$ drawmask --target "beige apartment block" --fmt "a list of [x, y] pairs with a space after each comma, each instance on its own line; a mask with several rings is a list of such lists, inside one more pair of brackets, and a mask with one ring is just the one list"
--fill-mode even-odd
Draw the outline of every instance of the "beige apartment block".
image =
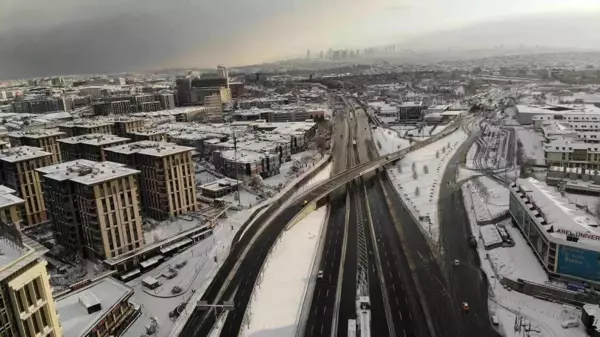
[[13, 147], [20, 146], [29, 146], [42, 148], [44, 151], [52, 153], [52, 163], [57, 163], [62, 161], [58, 141], [66, 135], [66, 133], [56, 130], [46, 129], [41, 130], [21, 131], [12, 132], [8, 134], [11, 146]]
[[143, 141], [104, 149], [108, 160], [119, 162], [134, 167], [141, 171], [140, 182], [144, 210], [147, 215], [157, 220], [162, 220], [175, 216], [197, 211], [195, 173], [194, 164], [192, 160], [192, 152], [194, 148], [176, 145], [177, 144]]
[[52, 164], [52, 154], [36, 147], [24, 146], [20, 146], [0, 151], [0, 184], [4, 185], [11, 189], [15, 190], [17, 196], [24, 200], [24, 211], [23, 222], [21, 228], [35, 226], [47, 222], [47, 217], [43, 194], [38, 176], [35, 170]]
[[114, 134], [114, 123], [111, 121], [88, 120], [84, 121], [78, 121], [68, 122], [59, 126], [59, 130], [65, 133], [67, 137], [79, 136], [79, 135], [100, 133], [107, 134]]
[[588, 143], [581, 141], [562, 139], [558, 139], [544, 144], [544, 153], [547, 166], [551, 166], [567, 168], [572, 168], [576, 167], [588, 170], [600, 170], [600, 144], [596, 143]]
[[46, 268], [46, 261], [41, 258], [42, 253], [24, 244], [19, 232], [15, 227], [0, 223], [0, 249], [3, 253], [0, 257], [0, 336], [21, 337], [41, 336], [54, 337], [59, 337], [63, 336], [61, 327]]
[[123, 164], [111, 162], [95, 162], [87, 160], [77, 160], [43, 168], [37, 170], [43, 183], [45, 197], [49, 206], [47, 210], [57, 232], [57, 242], [67, 249], [78, 249], [88, 258], [99, 260], [117, 257], [143, 247], [142, 223], [139, 200], [138, 179], [139, 171], [125, 167]]
[[122, 137], [128, 137], [128, 134], [137, 131], [145, 129], [145, 121], [143, 118], [129, 117], [117, 117], [114, 121], [115, 135]]
[[61, 156], [65, 162], [80, 159], [85, 159], [95, 161], [105, 161], [105, 156], [103, 150], [105, 148], [128, 143], [131, 139], [108, 134], [86, 134], [79, 136], [64, 138], [59, 141]]

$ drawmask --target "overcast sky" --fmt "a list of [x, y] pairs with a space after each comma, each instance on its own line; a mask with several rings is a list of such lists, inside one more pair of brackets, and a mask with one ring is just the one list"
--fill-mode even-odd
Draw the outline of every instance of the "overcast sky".
[[[306, 49], [316, 51], [329, 48], [374, 46], [384, 43], [417, 43], [416, 36], [427, 35], [431, 43], [448, 40], [443, 34], [454, 34], [454, 42], [464, 44], [465, 40], [452, 32], [484, 31], [501, 40], [518, 34], [515, 38], [544, 39], [544, 29], [553, 29], [552, 34], [573, 33], [563, 41], [569, 46], [584, 47], [600, 35], [600, 25], [597, 20], [600, 7], [599, 0], [305, 0], [51, 0], [3, 0], [0, 15], [0, 78], [17, 78], [58, 74], [119, 72], [182, 66], [213, 67], [217, 64], [243, 65], [303, 54]], [[522, 34], [513, 27], [538, 32], [530, 35]], [[472, 43], [489, 42], [488, 38], [480, 36]], [[563, 43], [554, 37], [550, 42]]]

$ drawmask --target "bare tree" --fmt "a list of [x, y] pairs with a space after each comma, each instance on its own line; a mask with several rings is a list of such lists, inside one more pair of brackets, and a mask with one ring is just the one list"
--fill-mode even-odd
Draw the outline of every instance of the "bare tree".
[[428, 167], [429, 166], [425, 165], [423, 167], [423, 172], [424, 174], [428, 174], [429, 172]]
[[415, 188], [415, 196], [419, 196], [420, 194], [420, 190], [418, 186]]
[[322, 155], [326, 150], [327, 148], [327, 140], [325, 137], [321, 136], [315, 136], [313, 139], [314, 142], [316, 146], [316, 149], [318, 149], [320, 154]]
[[417, 163], [413, 162], [411, 167], [412, 169], [412, 171], [416, 171], [416, 164]]
[[401, 163], [400, 162], [399, 160], [398, 163], [396, 165], [398, 172], [401, 173], [403, 172]]
[[251, 177], [248, 184], [251, 188], [258, 189], [263, 187], [264, 186], [264, 182], [261, 176], [257, 174], [255, 174], [251, 176]]
[[439, 151], [440, 150], [436, 151], [435, 157], [437, 158], [435, 159], [439, 159], [440, 153], [439, 155]]
[[442, 147], [442, 153], [445, 153], [446, 151], [446, 147], [444, 147], [446, 146]]
[[413, 171], [413, 179], [416, 180], [418, 179], [418, 175], [416, 171]]

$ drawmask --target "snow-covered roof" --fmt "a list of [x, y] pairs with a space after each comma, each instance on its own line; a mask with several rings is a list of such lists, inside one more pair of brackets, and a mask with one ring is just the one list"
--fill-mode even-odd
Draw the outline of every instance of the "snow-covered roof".
[[487, 247], [499, 244], [503, 242], [502, 238], [496, 226], [492, 224], [491, 225], [487, 225], [483, 226], [480, 227], [480, 235], [484, 243], [484, 246]]
[[[546, 184], [533, 178], [518, 179], [516, 187], [511, 188], [511, 193], [520, 194], [528, 200], [532, 205], [529, 210], [537, 218], [542, 230], [546, 232], [549, 236], [562, 241], [561, 244], [570, 245], [585, 245], [592, 249], [596, 249], [600, 248], [600, 221], [588, 213], [580, 209], [574, 204]], [[578, 242], [567, 241], [567, 236], [578, 237]], [[541, 223], [542, 218], [546, 223]], [[517, 188], [520, 187], [520, 193]]]
[[[133, 291], [130, 287], [113, 279], [108, 277], [78, 291], [70, 293], [56, 300], [56, 309], [59, 314], [64, 336], [86, 336], [112, 309], [114, 307], [129, 296]], [[89, 314], [85, 306], [80, 303], [81, 296], [94, 297], [100, 302], [101, 309], [93, 313]]]
[[14, 147], [0, 151], [0, 160], [13, 163], [19, 162], [27, 160], [49, 156], [51, 155], [51, 153], [44, 151], [40, 148], [28, 146], [18, 146]]

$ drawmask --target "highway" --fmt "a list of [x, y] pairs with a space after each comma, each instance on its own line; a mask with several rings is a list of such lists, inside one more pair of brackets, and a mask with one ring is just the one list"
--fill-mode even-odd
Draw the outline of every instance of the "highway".
[[[317, 185], [298, 198], [294, 200], [276, 214], [271, 211], [257, 217], [255, 224], [251, 225], [240, 239], [231, 249], [230, 253], [203, 295], [200, 299], [210, 304], [221, 303], [226, 300], [234, 300], [234, 309], [229, 312], [221, 336], [237, 336], [241, 326], [251, 293], [262, 265], [270, 249], [279, 235], [296, 214], [303, 208], [305, 200], [312, 201], [335, 190], [329, 197], [318, 201], [323, 204], [336, 200], [340, 192], [337, 188], [356, 178], [364, 172], [375, 169], [386, 163], [399, 159], [408, 152], [444, 136], [447, 133], [454, 130], [451, 126], [441, 133], [433, 137], [428, 141], [384, 157], [380, 157], [346, 170]], [[216, 316], [222, 312], [217, 309], [211, 309], [204, 311], [197, 309], [186, 323], [180, 336], [207, 336], [215, 322]], [[338, 151], [337, 146], [338, 142], [334, 141], [334, 148], [332, 152], [336, 157], [347, 156], [343, 150]], [[337, 131], [334, 135], [335, 139], [343, 139], [339, 144], [345, 145], [343, 131]], [[281, 205], [281, 201], [275, 201], [271, 208], [276, 209]], [[274, 216], [271, 220], [267, 222], [270, 216]], [[334, 159], [334, 170], [336, 164]]]
[[[499, 336], [491, 325], [488, 314], [488, 286], [486, 277], [481, 270], [479, 257], [475, 249], [471, 248], [468, 242], [468, 238], [471, 233], [471, 229], [464, 205], [461, 188], [455, 189], [453, 184], [441, 183], [438, 208], [440, 223], [440, 238], [445, 260], [443, 265], [451, 287], [449, 292], [453, 302], [454, 312], [460, 322], [456, 336]], [[459, 149], [450, 160], [443, 175], [442, 182], [455, 182], [460, 160], [466, 153], [478, 135], [474, 133]], [[462, 312], [461, 302], [468, 302], [470, 309], [469, 313]], [[455, 267], [453, 262], [457, 258], [461, 263], [459, 267]]]

